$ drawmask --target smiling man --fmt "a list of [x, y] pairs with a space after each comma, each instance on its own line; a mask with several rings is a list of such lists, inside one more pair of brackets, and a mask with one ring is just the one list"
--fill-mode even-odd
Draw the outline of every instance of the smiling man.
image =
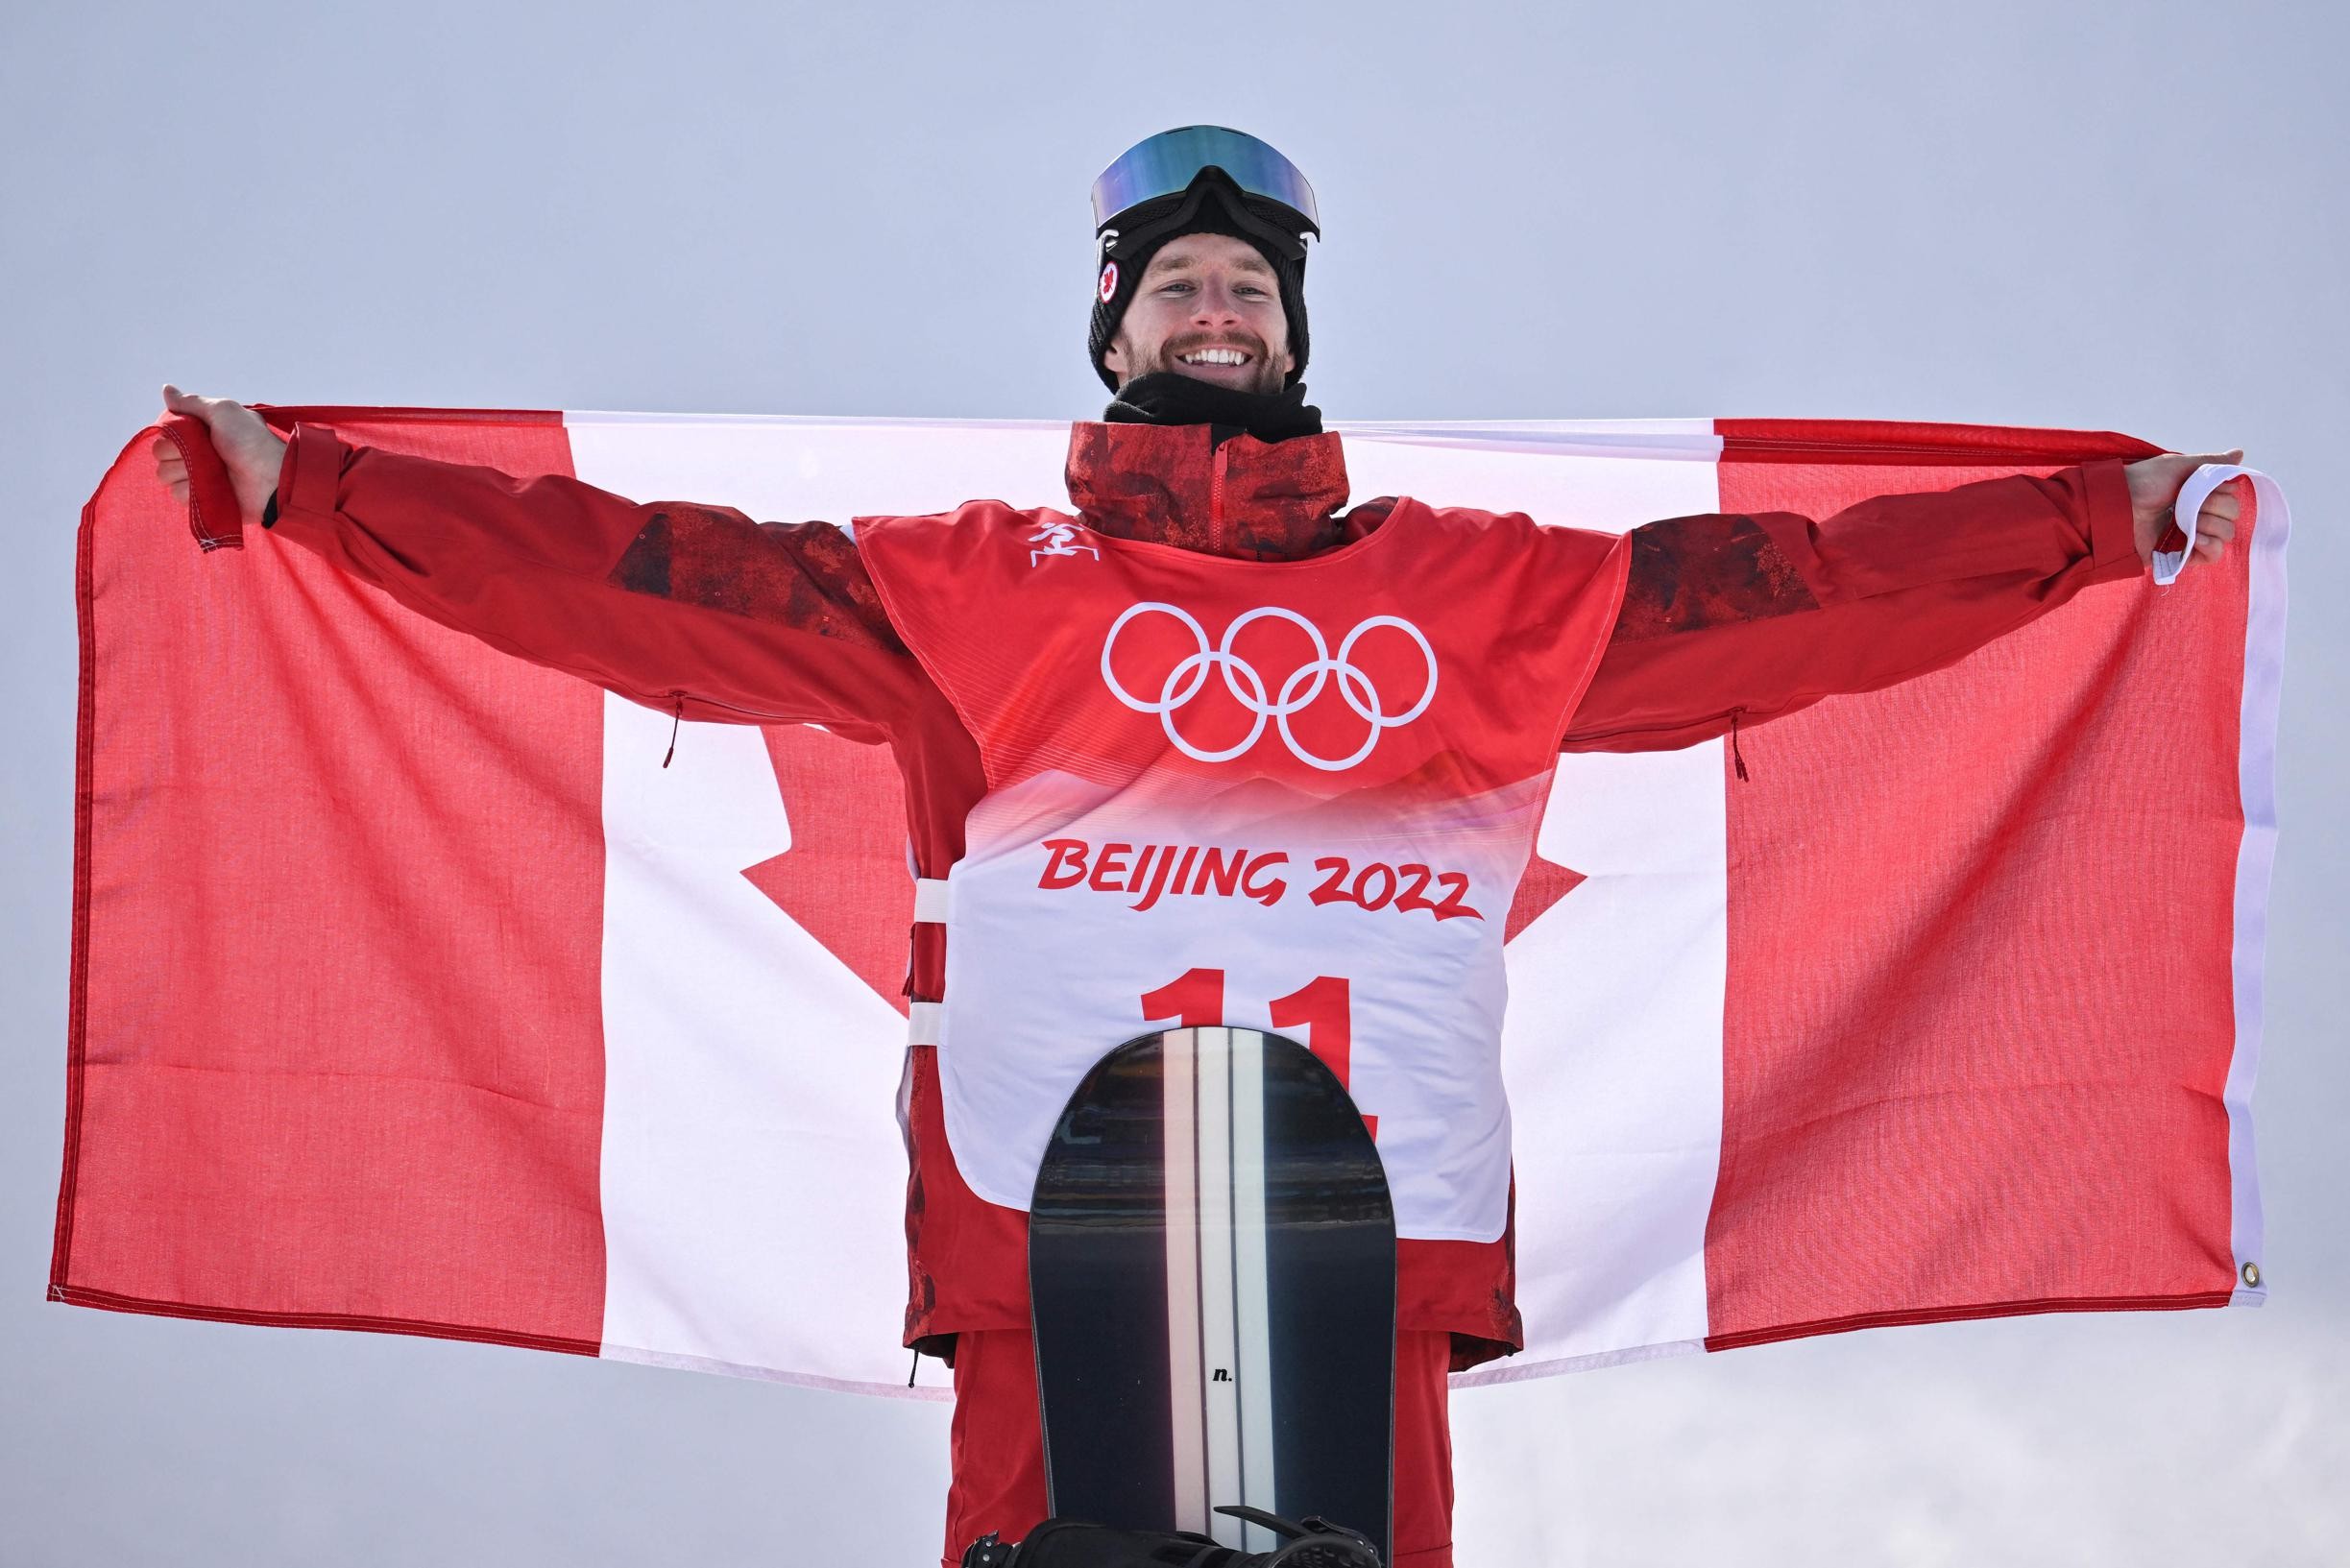
[[[1097, 182], [1092, 363], [1116, 396], [1102, 420], [1074, 425], [1066, 476], [1073, 512], [976, 501], [941, 516], [782, 525], [712, 505], [632, 501], [563, 476], [521, 477], [351, 445], [324, 424], [283, 438], [240, 404], [165, 390], [168, 408], [205, 421], [249, 515], [427, 615], [666, 712], [726, 722], [812, 723], [891, 748], [907, 779], [908, 834], [918, 878], [953, 889], [950, 914], [912, 928], [908, 1060], [909, 1345], [952, 1362], [957, 1390], [945, 1561], [988, 1531], [1016, 1540], [1047, 1510], [1025, 1266], [1027, 1191], [1053, 1120], [1090, 1059], [1172, 1013], [1174, 981], [1217, 977], [1180, 1001], [1185, 1021], [1277, 1025], [1282, 990], [1351, 999], [1355, 1064], [1377, 1063], [1390, 1098], [1376, 1107], [1398, 1228], [1393, 1561], [1437, 1568], [1451, 1563], [1446, 1374], [1516, 1350], [1508, 1121], [1498, 1074], [1502, 922], [1526, 861], [1558, 750], [1673, 749], [1949, 663], [2088, 588], [2143, 572], [2195, 457], [2170, 455], [1876, 500], [1818, 519], [1781, 513], [1678, 517], [1613, 537], [1391, 496], [1351, 505], [1341, 444], [1304, 400], [1306, 242], [1320, 231], [1311, 187], [1278, 152], [1235, 131], [1191, 126], [1139, 143]], [[1054, 885], [1052, 850], [1114, 818], [1132, 844], [1200, 847], [1266, 815], [1272, 798], [1296, 834], [1379, 843], [1382, 861], [1459, 878], [1458, 905], [1371, 919], [1341, 904], [1184, 896], [1134, 901], [1100, 884]], [[1156, 675], [1114, 683], [1109, 638], [1149, 608], [1138, 647], [1178, 622], [1223, 629], [1225, 673], [1180, 721]], [[1357, 667], [1312, 712], [1231, 673], [1250, 657], [1279, 674], [1303, 657], [1280, 637], [1345, 641]], [[2232, 535], [2239, 502], [2224, 489], [2202, 511], [2195, 555], [2212, 560]], [[159, 476], [185, 495], [178, 449], [158, 441]]]
[[[1232, 235], [1200, 230], [1169, 243], [1151, 257], [1108, 344], [1099, 353], [1115, 389], [1143, 377], [1170, 374], [1246, 393], [1277, 394], [1288, 386], [1296, 366], [1289, 348], [1287, 319], [1274, 268], [1251, 243]], [[1116, 290], [1115, 262], [1105, 264], [1105, 287]], [[1115, 308], [1114, 291], [1104, 307]]]

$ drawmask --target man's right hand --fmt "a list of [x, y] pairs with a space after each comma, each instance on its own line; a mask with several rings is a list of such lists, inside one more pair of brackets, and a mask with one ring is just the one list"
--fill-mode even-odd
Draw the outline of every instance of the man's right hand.
[[[165, 411], [194, 418], [206, 425], [214, 447], [229, 471], [245, 522], [257, 525], [276, 488], [287, 441], [271, 429], [261, 417], [234, 400], [187, 395], [168, 383], [162, 388]], [[158, 434], [151, 448], [157, 460], [157, 477], [182, 505], [188, 500], [189, 485], [186, 463], [174, 443]]]

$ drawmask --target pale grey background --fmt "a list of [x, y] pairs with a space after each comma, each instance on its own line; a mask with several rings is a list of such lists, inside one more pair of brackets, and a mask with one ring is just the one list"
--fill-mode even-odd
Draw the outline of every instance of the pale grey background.
[[[71, 552], [77, 509], [162, 381], [263, 400], [939, 416], [1084, 417], [1103, 400], [1083, 363], [1090, 178], [1131, 140], [1195, 119], [1251, 128], [1297, 158], [1323, 198], [1329, 243], [1313, 262], [1314, 395], [1334, 417], [1873, 416], [2121, 428], [2178, 446], [2242, 445], [2286, 484], [2299, 512], [2262, 1138], [2274, 1300], [2265, 1311], [1906, 1328], [1464, 1394], [1458, 1402], [1464, 1563], [2314, 1563], [2350, 1558], [2350, 1249], [2343, 1235], [2344, 681], [2341, 432], [2349, 410], [2341, 8], [2323, 5], [1511, 7], [1066, 5], [1045, 8], [402, 4], [373, 8], [12, 5], [0, 21], [0, 269], [11, 690], [0, 1176], [0, 1560], [10, 1564], [926, 1562], [937, 1545], [945, 1411], [503, 1349], [112, 1315], [43, 1304], [61, 1120], [75, 674]], [[2119, 931], [2080, 962], [2159, 983], [2161, 931]]]

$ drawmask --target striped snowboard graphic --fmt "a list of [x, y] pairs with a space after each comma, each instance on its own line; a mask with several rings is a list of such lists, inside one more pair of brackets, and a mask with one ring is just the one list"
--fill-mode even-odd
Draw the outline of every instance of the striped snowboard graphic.
[[1392, 1202], [1372, 1138], [1338, 1078], [1303, 1046], [1256, 1030], [1210, 1026], [1145, 1035], [1108, 1053], [1082, 1080], [1060, 1118], [1038, 1176], [1030, 1218], [1030, 1279], [1051, 1506], [1054, 1514], [1130, 1528], [1192, 1531], [1252, 1552], [1280, 1544], [1270, 1532], [1211, 1510], [1245, 1504], [1295, 1518], [1316, 1513], [1365, 1532], [1386, 1553], [1390, 1532], [1395, 1244]]

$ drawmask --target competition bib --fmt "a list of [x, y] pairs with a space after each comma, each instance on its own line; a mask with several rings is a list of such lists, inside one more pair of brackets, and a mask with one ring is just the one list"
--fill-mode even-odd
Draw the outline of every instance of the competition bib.
[[1054, 1119], [1087, 1068], [1124, 1041], [1159, 1026], [1231, 1025], [1272, 1030], [1307, 1044], [1348, 1085], [1386, 1164], [1400, 1236], [1490, 1242], [1505, 1229], [1510, 1177], [1510, 1121], [1500, 1077], [1504, 922], [1531, 852], [1563, 732], [1612, 627], [1625, 569], [1615, 538], [1404, 500], [1367, 539], [1298, 562], [1252, 563], [1094, 533], [1064, 514], [977, 503], [942, 517], [859, 519], [857, 539], [894, 624], [978, 739], [989, 790], [968, 820], [966, 853], [947, 877], [945, 1001], [937, 1040], [946, 1130], [959, 1171], [982, 1198], [1025, 1211]]

